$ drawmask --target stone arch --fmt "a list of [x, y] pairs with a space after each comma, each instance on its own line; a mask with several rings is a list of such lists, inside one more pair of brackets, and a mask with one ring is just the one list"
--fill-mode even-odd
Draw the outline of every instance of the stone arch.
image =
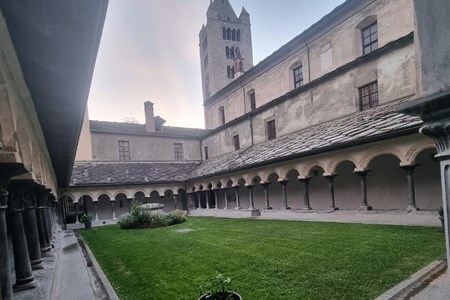
[[294, 166], [292, 166], [286, 167], [280, 170], [279, 177], [280, 179], [278, 180], [286, 180], [287, 178], [288, 173], [292, 172], [290, 171], [295, 171], [299, 174], [297, 175], [300, 176], [300, 170], [301, 170], [300, 166], [296, 165]]
[[416, 160], [420, 153], [426, 150], [431, 149], [436, 149], [436, 148], [435, 144], [431, 141], [429, 143], [417, 145], [412, 146], [407, 152], [406, 155], [406, 162], [407, 160], [410, 164], [414, 164]]
[[104, 195], [108, 196], [110, 200], [115, 198], [113, 196], [109, 191], [99, 191], [101, 192], [97, 192], [94, 196], [96, 197], [92, 199], [94, 199], [98, 200], [100, 196]]
[[377, 157], [384, 155], [392, 155], [398, 158], [400, 162], [402, 162], [406, 160], [401, 152], [394, 148], [383, 148], [373, 152], [369, 152], [365, 155], [362, 158], [359, 163], [359, 166], [363, 169], [367, 169], [371, 161]]
[[232, 187], [233, 185], [233, 180], [230, 178], [226, 179], [223, 181], [225, 182], [224, 187]]
[[324, 173], [326, 169], [326, 168], [322, 162], [320, 161], [313, 161], [305, 165], [301, 171], [299, 176], [302, 177], [308, 177], [313, 169], [315, 168], [319, 168], [323, 170]]
[[133, 193], [133, 199], [138, 201], [143, 204], [144, 203], [146, 203], [146, 195], [144, 191], [138, 190]]
[[327, 175], [331, 175], [336, 172], [336, 170], [340, 164], [346, 161], [347, 161], [353, 164], [355, 167], [356, 169], [357, 164], [357, 160], [354, 158], [350, 156], [348, 157], [340, 157], [333, 160], [329, 163], [325, 170], [325, 174]]
[[123, 194], [128, 198], [133, 198], [134, 193], [132, 196], [129, 191], [121, 190], [119, 190], [117, 191], [113, 194], [114, 200], [119, 194]]

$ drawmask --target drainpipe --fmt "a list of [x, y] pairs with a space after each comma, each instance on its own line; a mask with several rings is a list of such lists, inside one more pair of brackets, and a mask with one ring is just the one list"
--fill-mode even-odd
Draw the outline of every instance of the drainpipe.
[[[310, 50], [309, 45], [306, 40], [305, 38], [304, 41], [304, 42], [307, 49], [307, 55], [308, 73], [308, 83], [312, 82], [311, 81], [311, 75], [310, 58]], [[310, 101], [313, 102], [312, 89], [310, 89]]]

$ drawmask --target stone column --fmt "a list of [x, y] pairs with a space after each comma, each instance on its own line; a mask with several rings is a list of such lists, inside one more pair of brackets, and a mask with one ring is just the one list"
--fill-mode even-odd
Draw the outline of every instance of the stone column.
[[[98, 216], [98, 199], [97, 201], [93, 201], [94, 207], [95, 221], [99, 221]], [[131, 212], [131, 208], [130, 201], [127, 201], [128, 203], [129, 212]]]
[[223, 187], [224, 195], [225, 205], [224, 209], [226, 210], [229, 209], [228, 202], [228, 197], [227, 193], [228, 189], [226, 186], [224, 189]]
[[78, 216], [78, 202], [74, 202], [75, 212], [75, 217], [76, 219], [75, 224], [78, 224], [79, 223]]
[[21, 193], [17, 190], [11, 192], [9, 199], [9, 214], [12, 233], [11, 233], [13, 245], [14, 263], [16, 278], [16, 282], [13, 287], [14, 292], [35, 288], [37, 286], [34, 280], [31, 264], [29, 256], [27, 243], [22, 215], [23, 209], [23, 199]]
[[37, 223], [38, 232], [41, 251], [41, 254], [45, 253], [51, 250], [50, 237], [48, 234], [47, 229], [47, 220], [45, 210], [46, 200], [45, 191], [43, 191], [38, 193], [37, 209], [35, 210]]
[[248, 188], [249, 194], [249, 206], [248, 210], [255, 210], [254, 203], [253, 195], [253, 191], [254, 185], [247, 185], [246, 187]]
[[37, 227], [36, 212], [36, 203], [35, 194], [33, 193], [27, 195], [27, 205], [23, 213], [23, 218], [25, 230], [27, 241], [29, 255], [31, 266], [33, 270], [40, 269], [44, 269], [43, 261], [40, 248], [39, 236]]
[[235, 191], [236, 201], [236, 205], [235, 210], [240, 210], [241, 208], [240, 204], [239, 191], [240, 186], [238, 185], [233, 187]]
[[355, 172], [358, 176], [360, 180], [360, 189], [361, 193], [360, 208], [362, 210], [372, 210], [372, 207], [368, 205], [367, 198], [366, 178], [369, 171], [370, 170], [367, 170], [363, 171], [357, 171]]
[[335, 202], [334, 185], [334, 179], [336, 175], [327, 175], [329, 176], [324, 176], [328, 181], [328, 186], [330, 194], [331, 200], [330, 210], [336, 211], [334, 210], [339, 210], [339, 208], [335, 206]]
[[219, 209], [218, 204], [218, 190], [216, 189], [214, 190], [215, 204], [215, 208], [216, 210]]
[[209, 203], [210, 201], [210, 190], [206, 190], [205, 192], [204, 190], [206, 202], [206, 209], [210, 209]]
[[303, 182], [304, 186], [303, 193], [304, 205], [303, 210], [311, 210], [309, 195], [309, 184], [311, 180], [311, 177], [307, 177], [299, 179], [300, 182]]
[[197, 209], [201, 210], [202, 209], [201, 204], [201, 192], [199, 191], [195, 192], [194, 193], [195, 196], [194, 203], [196, 198], [198, 204]]
[[112, 216], [113, 220], [116, 220], [115, 205], [115, 200], [110, 200], [111, 204], [112, 212]]
[[178, 209], [178, 195], [174, 194], [173, 195], [174, 205], [175, 209]]
[[281, 210], [289, 210], [291, 209], [288, 205], [287, 191], [286, 187], [287, 187], [288, 180], [284, 180], [286, 181], [279, 181], [280, 184], [282, 188], [282, 192], [283, 206], [282, 205]]
[[10, 258], [9, 251], [7, 231], [6, 221], [6, 217], [7, 201], [8, 195], [6, 179], [0, 177], [0, 285], [1, 287], [0, 292], [0, 296], [4, 297], [1, 299], [6, 299], [11, 300], [13, 296], [13, 293], [11, 281]]
[[259, 183], [263, 186], [264, 190], [265, 200], [265, 205], [264, 209], [266, 210], [270, 210], [273, 208], [270, 205], [269, 200], [269, 196], [268, 187], [270, 184], [270, 182], [267, 182], [263, 183]]
[[416, 165], [410, 165], [408, 166], [401, 166], [402, 169], [406, 171], [408, 182], [408, 204], [407, 211], [416, 211], [420, 209], [416, 206], [415, 196], [414, 175]]

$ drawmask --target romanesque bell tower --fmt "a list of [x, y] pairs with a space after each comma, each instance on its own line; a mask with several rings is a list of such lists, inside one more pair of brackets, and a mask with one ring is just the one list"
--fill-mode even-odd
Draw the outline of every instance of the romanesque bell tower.
[[203, 97], [205, 101], [246, 71], [253, 66], [252, 46], [250, 17], [247, 11], [243, 8], [238, 18], [228, 0], [211, 0], [207, 13], [207, 22], [200, 31], [199, 38], [203, 92]]

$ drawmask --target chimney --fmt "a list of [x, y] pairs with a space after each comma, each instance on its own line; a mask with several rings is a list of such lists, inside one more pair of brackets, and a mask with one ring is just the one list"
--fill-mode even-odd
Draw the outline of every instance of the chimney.
[[150, 133], [154, 133], [156, 131], [155, 128], [155, 122], [153, 105], [155, 104], [151, 103], [153, 102], [147, 101], [145, 103], [144, 101], [145, 115], [146, 131]]

